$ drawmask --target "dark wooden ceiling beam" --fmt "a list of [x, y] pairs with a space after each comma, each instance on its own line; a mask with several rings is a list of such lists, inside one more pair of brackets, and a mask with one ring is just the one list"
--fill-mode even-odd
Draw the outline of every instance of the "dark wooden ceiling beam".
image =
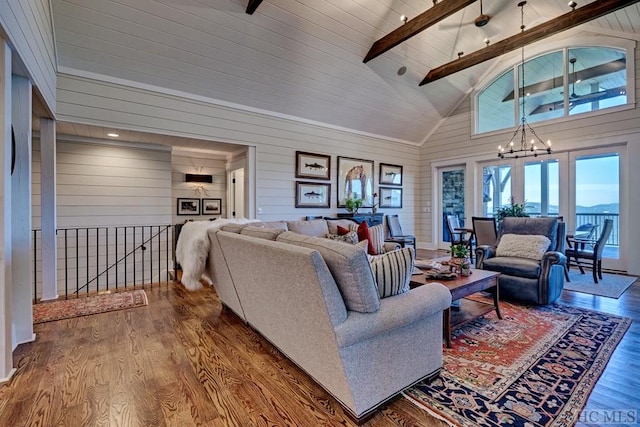
[[389, 50], [413, 36], [419, 33], [465, 7], [477, 1], [478, 0], [447, 0], [436, 4], [431, 8], [405, 23], [395, 30], [373, 43], [373, 44], [363, 61], [365, 63], [373, 59]]
[[[619, 87], [584, 95], [579, 95], [569, 99], [570, 103], [570, 109], [578, 105], [592, 102], [596, 102], [601, 100], [619, 96], [626, 94], [626, 86], [621, 86]], [[544, 113], [550, 111], [562, 109], [564, 108], [564, 100], [553, 102], [540, 105], [531, 112], [530, 115]]]
[[[626, 66], [626, 58], [622, 58], [617, 60], [612, 61], [578, 71], [574, 72], [576, 73], [569, 72], [569, 84], [574, 83], [575, 81], [580, 80], [585, 81], [594, 78], [599, 77], [619, 71], [624, 70]], [[548, 80], [525, 86], [525, 93], [535, 94], [556, 88], [564, 86], [564, 80], [562, 76], [559, 76]], [[514, 98], [514, 92], [512, 91], [501, 101], [503, 102], [512, 101]], [[574, 82], [574, 74], [575, 74], [575, 80]]]
[[249, 0], [246, 10], [246, 13], [249, 14], [253, 14], [260, 4], [261, 4], [262, 0]]
[[494, 58], [534, 42], [582, 24], [598, 18], [633, 4], [640, 2], [640, 0], [598, 0], [539, 25], [479, 50], [436, 68], [432, 69], [420, 83], [420, 86], [434, 81]]

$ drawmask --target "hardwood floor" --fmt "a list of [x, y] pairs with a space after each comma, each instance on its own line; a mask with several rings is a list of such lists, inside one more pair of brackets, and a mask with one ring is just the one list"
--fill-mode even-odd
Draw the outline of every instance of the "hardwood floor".
[[[187, 292], [181, 286], [170, 283], [148, 289], [149, 306], [36, 325], [37, 341], [19, 346], [13, 355], [17, 372], [8, 384], [0, 386], [0, 426], [93, 426], [97, 425], [120, 426], [259, 426], [264, 425], [315, 426], [354, 425], [334, 399], [230, 311], [224, 310], [211, 287], [198, 292]], [[640, 406], [640, 364], [638, 357], [640, 338], [640, 284], [636, 283], [618, 300], [564, 291], [563, 303], [632, 317], [634, 322], [617, 349], [587, 403], [586, 410], [638, 410]], [[365, 425], [371, 426], [437, 426], [444, 425], [402, 398], [396, 398]], [[443, 255], [435, 252], [420, 250], [421, 257]]]

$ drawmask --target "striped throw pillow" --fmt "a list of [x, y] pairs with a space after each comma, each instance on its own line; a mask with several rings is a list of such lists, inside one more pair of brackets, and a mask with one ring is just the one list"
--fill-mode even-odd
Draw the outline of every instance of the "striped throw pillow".
[[380, 224], [369, 228], [369, 232], [370, 236], [369, 237], [374, 249], [374, 254], [379, 255], [385, 253], [384, 244], [385, 237], [384, 234], [385, 230], [384, 230], [384, 224]]
[[367, 223], [365, 222], [358, 224], [350, 225], [350, 230], [358, 232], [359, 241], [368, 240], [370, 244], [368, 251], [368, 255], [379, 255], [385, 253], [384, 245], [385, 241], [384, 232], [384, 225], [380, 224], [372, 227], [368, 227]]
[[371, 257], [370, 261], [375, 281], [377, 285], [379, 297], [384, 298], [403, 293], [409, 291], [409, 285], [414, 266], [415, 251], [414, 248], [408, 247], [402, 249], [389, 252], [379, 256]]

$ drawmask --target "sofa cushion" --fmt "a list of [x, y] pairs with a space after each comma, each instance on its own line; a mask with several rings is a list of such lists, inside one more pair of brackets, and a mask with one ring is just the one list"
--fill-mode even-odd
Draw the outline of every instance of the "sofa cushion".
[[258, 238], [266, 239], [275, 241], [277, 236], [285, 231], [285, 230], [278, 228], [267, 228], [256, 226], [248, 226], [243, 228], [240, 232], [240, 234]]
[[348, 219], [327, 219], [326, 221], [329, 231], [329, 233], [334, 234], [340, 234], [338, 231], [338, 227], [342, 227], [348, 230], [351, 224], [355, 224], [352, 220]]
[[356, 244], [359, 242], [358, 237], [356, 232], [349, 232], [345, 234], [334, 234], [328, 233], [326, 237], [329, 239], [333, 240], [347, 243], [352, 244]]
[[371, 265], [378, 290], [379, 298], [384, 298], [409, 291], [409, 285], [414, 267], [415, 249], [408, 247], [387, 253], [371, 258]]
[[220, 229], [224, 231], [231, 232], [238, 234], [240, 233], [242, 229], [250, 225], [255, 226], [259, 226], [260, 222], [252, 222], [248, 223], [235, 223], [227, 224], [221, 227]]
[[483, 269], [498, 272], [507, 275], [524, 277], [534, 279], [538, 279], [541, 273], [541, 267], [539, 262], [528, 258], [512, 257], [495, 257], [484, 260], [483, 265]]
[[316, 219], [318, 220], [302, 221], [287, 221], [288, 230], [294, 232], [301, 234], [318, 237], [324, 238], [329, 231], [326, 221], [323, 219]]
[[537, 261], [541, 260], [544, 254], [549, 248], [551, 241], [546, 236], [540, 235], [528, 235], [504, 234], [501, 238], [496, 250], [496, 256], [501, 257], [505, 256], [510, 257], [517, 257], [533, 259]]
[[300, 234], [293, 232], [285, 232], [276, 237], [277, 241], [317, 250], [322, 256], [337, 284], [346, 306], [349, 310], [361, 312], [376, 312], [379, 308], [380, 302], [371, 267], [364, 251], [355, 245], [349, 245], [324, 238], [319, 238]]
[[279, 229], [283, 230], [284, 231], [288, 231], [288, 226], [286, 221], [265, 221], [260, 223], [260, 226], [264, 228]]

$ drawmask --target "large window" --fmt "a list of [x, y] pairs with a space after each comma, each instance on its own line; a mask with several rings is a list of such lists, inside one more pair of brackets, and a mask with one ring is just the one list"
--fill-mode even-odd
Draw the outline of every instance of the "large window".
[[[523, 101], [522, 95], [526, 96], [525, 111], [527, 122], [531, 123], [628, 104], [626, 69], [627, 58], [625, 50], [606, 47], [581, 47], [579, 48], [568, 48], [548, 53], [525, 61], [524, 70], [524, 84], [521, 64], [517, 64], [511, 69], [502, 74], [479, 92], [477, 99], [477, 122], [476, 131], [480, 133], [512, 127], [521, 121]], [[517, 78], [513, 77], [517, 69]]]

